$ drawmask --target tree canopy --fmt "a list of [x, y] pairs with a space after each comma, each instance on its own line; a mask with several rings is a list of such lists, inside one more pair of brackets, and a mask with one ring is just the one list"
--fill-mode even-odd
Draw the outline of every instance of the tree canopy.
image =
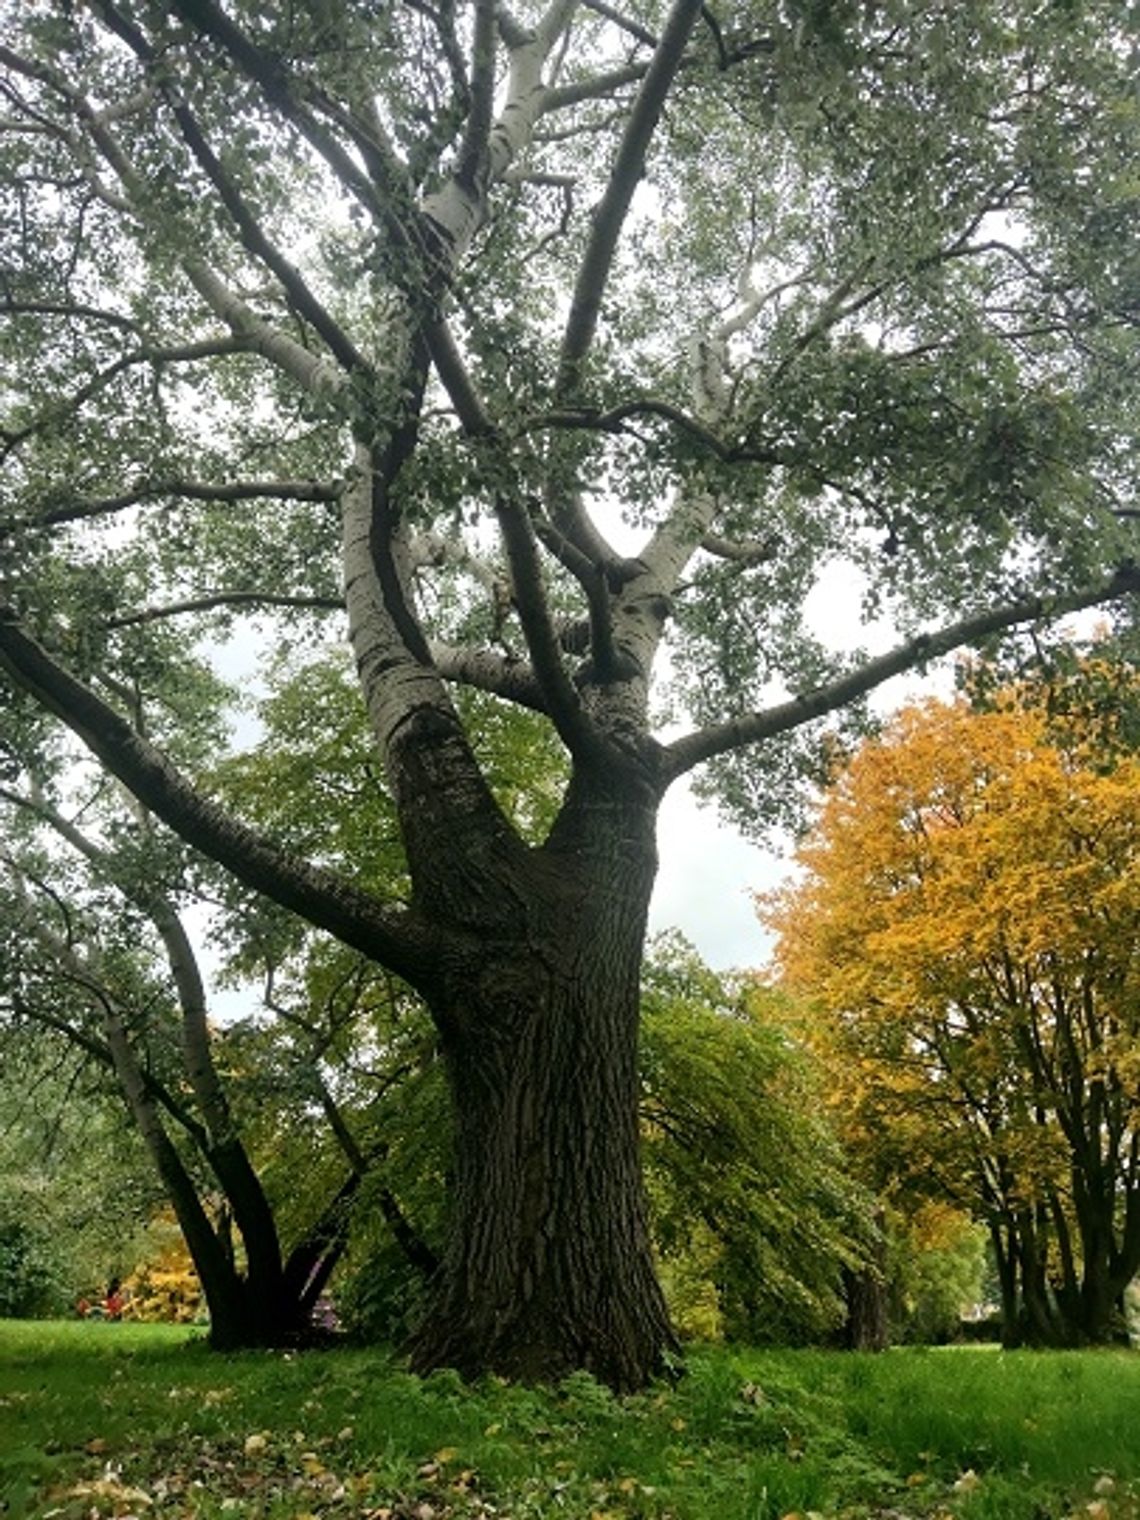
[[[1128, 36], [1111, 0], [725, 4], [413, 0], [380, 13], [360, 0], [266, 6], [247, 0], [43, 0], [4, 7], [0, 331], [3, 359], [0, 639], [5, 765], [40, 765], [58, 718], [149, 810], [239, 881], [417, 987], [441, 1030], [458, 1124], [453, 1235], [414, 1360], [537, 1376], [584, 1365], [631, 1387], [667, 1354], [671, 1336], [650, 1263], [636, 1151], [638, 968], [653, 872], [655, 808], [668, 784], [700, 766], [728, 809], [754, 824], [786, 817], [832, 723], [888, 676], [1019, 624], [1134, 594], [1136, 107]], [[204, 776], [224, 739], [224, 698], [195, 645], [220, 629], [311, 648], [346, 627], [362, 701], [404, 845], [408, 876], [379, 889], [311, 840], [290, 841], [211, 796]], [[476, 734], [504, 702], [537, 713], [568, 757], [549, 831], [536, 840], [505, 814], [484, 768]], [[811, 594], [832, 561], [854, 567], [901, 634], [887, 655], [829, 651], [813, 627]], [[667, 644], [669, 693], [653, 684]]]
[[1112, 1332], [1116, 1304], [1140, 1264], [1140, 1007], [1136, 939], [1140, 910], [1140, 763], [1134, 753], [1090, 744], [1085, 723], [1050, 713], [1042, 689], [1010, 695], [988, 712], [936, 701], [901, 714], [854, 758], [824, 802], [815, 832], [799, 853], [806, 875], [769, 907], [781, 933], [779, 959], [790, 985], [817, 1000], [812, 1039], [827, 1051], [850, 1139], [874, 1158], [880, 1186], [908, 1177], [925, 1191], [969, 1207], [989, 1226], [1003, 1282], [1007, 1333], [1058, 1341], [1100, 1340]]

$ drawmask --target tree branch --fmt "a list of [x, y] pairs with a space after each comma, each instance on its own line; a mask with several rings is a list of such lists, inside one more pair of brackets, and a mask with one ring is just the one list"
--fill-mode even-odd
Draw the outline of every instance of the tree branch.
[[431, 650], [433, 663], [441, 676], [447, 681], [477, 689], [513, 702], [544, 715], [548, 713], [546, 702], [531, 665], [523, 659], [514, 659], [497, 651], [432, 643]]
[[[83, 966], [74, 947], [49, 928], [40, 916], [26, 914], [25, 931], [29, 938], [39, 939], [47, 952], [51, 969], [75, 985], [81, 986], [89, 1002], [96, 1002], [105, 1010], [114, 1001], [89, 967]], [[96, 1038], [55, 1012], [33, 1005], [21, 991], [8, 988], [14, 1010], [20, 1015], [54, 1030], [101, 1064], [119, 1074], [111, 1045]], [[139, 1078], [148, 1096], [161, 1105], [195, 1143], [205, 1151], [208, 1143], [205, 1130], [193, 1115], [152, 1072], [139, 1067]], [[42, 818], [54, 828], [63, 820], [51, 809], [4, 787], [0, 793], [7, 801]], [[5, 857], [20, 887], [19, 879], [23, 874], [17, 862]], [[66, 975], [61, 968], [72, 966], [71, 975]]]
[[238, 336], [227, 336], [178, 346], [164, 347], [145, 346], [131, 351], [98, 372], [69, 397], [50, 406], [22, 429], [4, 435], [3, 458], [31, 438], [43, 432], [74, 413], [113, 382], [120, 374], [139, 364], [150, 363], [158, 366], [170, 363], [193, 362], [206, 358], [222, 356], [247, 351], [248, 344]]
[[652, 48], [657, 48], [659, 41], [658, 37], [638, 22], [601, 0], [583, 0], [586, 8], [601, 16], [642, 43]]
[[256, 591], [232, 591], [214, 593], [180, 602], [146, 608], [105, 620], [99, 625], [106, 630], [115, 630], [226, 606], [253, 608], [264, 607], [294, 608], [324, 611], [344, 611], [344, 597], [329, 597], [280, 594]]
[[543, 694], [548, 712], [569, 752], [579, 757], [598, 756], [609, 758], [609, 748], [583, 710], [579, 696], [564, 667], [559, 642], [548, 608], [534, 532], [527, 509], [522, 503], [500, 496], [495, 506], [510, 564], [519, 618], [533, 662], [535, 678]]
[[[223, 282], [205, 260], [189, 252], [181, 260], [183, 270], [207, 306], [227, 325], [243, 349], [262, 354], [311, 393], [335, 388], [342, 377], [340, 371], [290, 337], [272, 328]], [[110, 196], [96, 180], [97, 191], [120, 211], [146, 224], [155, 216], [150, 189], [107, 128], [106, 121], [58, 71], [38, 61], [32, 64], [0, 45], [0, 60], [55, 92], [84, 127], [94, 147], [117, 176], [126, 193], [127, 200]], [[64, 138], [81, 157], [80, 145], [67, 133]], [[193, 248], [195, 239], [187, 233], [185, 247]]]
[[114, 497], [72, 503], [68, 506], [48, 509], [17, 520], [21, 526], [47, 527], [114, 514], [145, 502], [164, 497], [179, 497], [191, 500], [230, 502], [261, 499], [336, 502], [342, 489], [341, 484], [312, 481], [259, 481], [216, 483], [171, 479], [139, 483], [135, 489]]
[[219, 863], [245, 884], [400, 975], [419, 989], [430, 983], [436, 950], [431, 935], [411, 910], [392, 910], [338, 875], [293, 856], [204, 796], [152, 745], [136, 733], [116, 711], [59, 665], [46, 650], [20, 628], [13, 610], [0, 604], [0, 671], [71, 728], [84, 744], [146, 807], [195, 848]]
[[497, 30], [495, 0], [475, 0], [474, 32], [472, 46], [471, 87], [466, 125], [458, 153], [455, 173], [458, 180], [473, 193], [481, 195], [487, 177], [489, 136], [492, 118], [494, 87], [494, 70]]
[[538, 431], [548, 429], [587, 430], [621, 433], [628, 418], [640, 416], [658, 416], [686, 432], [723, 461], [728, 463], [749, 462], [776, 464], [784, 462], [783, 456], [773, 450], [727, 443], [703, 423], [668, 401], [651, 397], [640, 397], [621, 403], [604, 411], [584, 407], [559, 409], [538, 415], [523, 424], [523, 431]]
[[[343, 111], [316, 92], [310, 91], [353, 139], [353, 145], [368, 165], [368, 173], [362, 170], [350, 152], [327, 131], [305, 104], [302, 93], [279, 59], [258, 46], [211, 0], [172, 0], [172, 7], [184, 22], [211, 39], [233, 66], [258, 86], [268, 103], [285, 117], [327, 164], [337, 179], [396, 239], [405, 250], [422, 257], [427, 251], [422, 238], [417, 238], [420, 226], [400, 165], [391, 160], [373, 134], [365, 133], [358, 122], [347, 120]], [[383, 179], [379, 190], [368, 174], [379, 173]]]
[[102, 308], [80, 303], [28, 300], [6, 296], [0, 299], [0, 315], [38, 315], [61, 316], [106, 323], [138, 336], [141, 330], [138, 323], [128, 316]]
[[737, 542], [709, 533], [700, 538], [700, 548], [717, 557], [745, 566], [752, 566], [769, 562], [773, 559], [779, 547], [779, 540], [773, 536], [767, 539]]
[[560, 394], [572, 393], [578, 386], [582, 363], [592, 343], [603, 296], [621, 232], [636, 186], [643, 172], [646, 154], [686, 45], [701, 10], [701, 0], [675, 0], [658, 44], [632, 107], [601, 202], [595, 214], [591, 236], [579, 270], [563, 337], [555, 391]]
[[619, 66], [603, 74], [571, 84], [548, 88], [544, 94], [542, 114], [574, 106], [588, 100], [599, 99], [629, 85], [637, 83], [644, 79], [650, 66], [650, 60]]
[[494, 424], [484, 402], [480, 396], [448, 324], [441, 319], [430, 324], [425, 333], [432, 362], [465, 432], [472, 437], [486, 436], [493, 432]]
[[[313, 327], [345, 370], [367, 372], [371, 369], [359, 351], [306, 284], [299, 271], [268, 238], [234, 181], [226, 172], [186, 102], [164, 80], [161, 90], [196, 161], [205, 173], [237, 227], [243, 245], [275, 275], [295, 312]], [[123, 40], [149, 71], [156, 70], [156, 53], [140, 30], [107, 0], [95, 0], [95, 7], [112, 31]]]
[[790, 731], [842, 707], [896, 675], [925, 664], [960, 647], [1023, 623], [1051, 620], [1079, 610], [1140, 593], [1140, 568], [1125, 564], [1104, 584], [1055, 598], [1034, 597], [1001, 606], [909, 640], [825, 686], [768, 709], [758, 711], [688, 734], [663, 749], [664, 772], [670, 782], [699, 764], [726, 753]]

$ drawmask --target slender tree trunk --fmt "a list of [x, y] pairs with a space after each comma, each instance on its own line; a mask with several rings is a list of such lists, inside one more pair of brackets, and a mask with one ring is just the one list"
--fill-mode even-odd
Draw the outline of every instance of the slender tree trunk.
[[212, 1342], [223, 1349], [250, 1343], [245, 1287], [198, 1197], [197, 1190], [166, 1130], [146, 1087], [145, 1079], [119, 1013], [109, 998], [103, 1003], [103, 1025], [115, 1070], [127, 1105], [166, 1189], [196, 1271], [210, 1313]]
[[1111, 1271], [1112, 1219], [1100, 1216], [1099, 1211], [1095, 1217], [1086, 1216], [1082, 1230], [1082, 1255], [1083, 1267], [1080, 1291], [1079, 1316], [1076, 1327], [1079, 1340], [1092, 1345], [1105, 1344], [1113, 1339], [1116, 1327], [1116, 1305], [1119, 1289]]
[[436, 1279], [427, 1317], [411, 1348], [416, 1370], [451, 1365], [467, 1376], [490, 1370], [521, 1380], [547, 1380], [583, 1367], [618, 1390], [638, 1388], [665, 1366], [675, 1343], [652, 1261], [639, 1157], [637, 1049], [640, 969], [647, 903], [656, 862], [651, 808], [602, 807], [585, 833], [567, 830], [536, 858], [528, 881], [501, 884], [519, 905], [517, 934], [504, 935], [500, 904], [493, 909], [499, 933], [450, 977], [435, 1013], [442, 1033], [457, 1126], [452, 1236]]
[[1002, 1225], [996, 1222], [990, 1224], [991, 1243], [998, 1275], [1001, 1299], [1001, 1342], [1004, 1349], [1012, 1349], [1021, 1343], [1022, 1331], [1020, 1295], [1018, 1289], [1017, 1252], [1013, 1222], [1009, 1221], [1003, 1237]]
[[1058, 1245], [1061, 1268], [1061, 1282], [1057, 1290], [1058, 1310], [1066, 1323], [1073, 1324], [1079, 1311], [1080, 1289], [1070, 1227], [1063, 1203], [1055, 1189], [1049, 1189], [1049, 1209]]

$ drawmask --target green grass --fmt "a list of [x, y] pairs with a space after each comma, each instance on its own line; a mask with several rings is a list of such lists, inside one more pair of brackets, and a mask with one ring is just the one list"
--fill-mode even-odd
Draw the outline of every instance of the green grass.
[[585, 1376], [547, 1392], [508, 1387], [492, 1379], [471, 1389], [446, 1372], [420, 1382], [381, 1352], [352, 1350], [219, 1356], [179, 1329], [125, 1324], [0, 1322], [0, 1513], [8, 1520], [125, 1516], [364, 1520], [525, 1520], [539, 1515], [588, 1520], [777, 1520], [784, 1515], [985, 1520], [1132, 1520], [1140, 1514], [1140, 1358], [1125, 1352], [1042, 1354], [975, 1349], [894, 1351], [878, 1358], [819, 1352], [696, 1351], [681, 1384], [620, 1401]]

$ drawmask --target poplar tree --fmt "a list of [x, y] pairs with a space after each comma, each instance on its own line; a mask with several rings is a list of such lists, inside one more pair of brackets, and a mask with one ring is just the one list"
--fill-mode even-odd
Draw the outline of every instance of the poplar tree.
[[[424, 997], [441, 1035], [457, 1123], [451, 1238], [413, 1363], [542, 1378], [584, 1366], [620, 1389], [640, 1386], [675, 1345], [650, 1255], [636, 1140], [638, 982], [661, 796], [697, 769], [734, 815], [757, 826], [786, 816], [826, 737], [879, 682], [968, 642], [1137, 590], [1132, 540], [1136, 109], [1130, 40], [1117, 3], [672, 0], [424, 0], [254, 4], [252, 0], [42, 0], [3, 7], [0, 306], [4, 360], [0, 589], [5, 754], [19, 771], [48, 716], [61, 721], [151, 814], [241, 881], [401, 977]], [[256, 828], [211, 797], [180, 663], [196, 638], [228, 627], [272, 645], [347, 639], [409, 867], [386, 894]], [[538, 713], [565, 750], [568, 777], [553, 826], [534, 844], [507, 818], [482, 768], [478, 709], [456, 700], [465, 687]], [[813, 631], [809, 594], [834, 561], [862, 572], [869, 602], [901, 630], [889, 653], [830, 652]], [[671, 691], [654, 682], [668, 648]]]

